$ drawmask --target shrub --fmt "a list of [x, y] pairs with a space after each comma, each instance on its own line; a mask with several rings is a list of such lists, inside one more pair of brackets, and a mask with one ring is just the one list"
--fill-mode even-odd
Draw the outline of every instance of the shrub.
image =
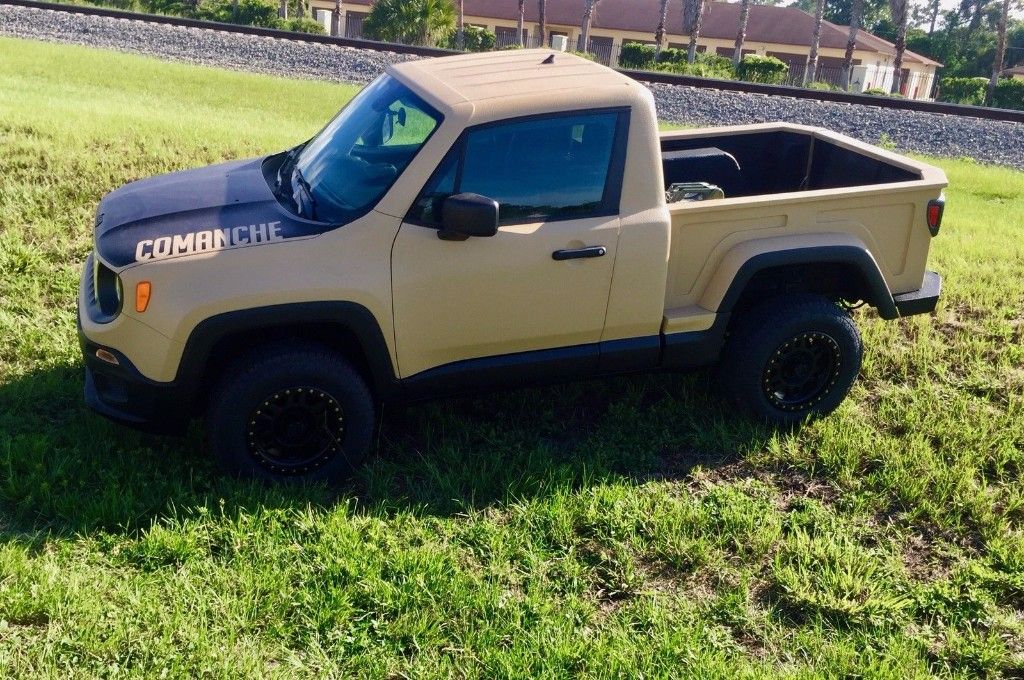
[[688, 54], [686, 50], [671, 47], [663, 49], [661, 53], [657, 55], [657, 63], [686, 63]]
[[736, 75], [731, 61], [718, 55], [698, 54], [694, 64], [684, 62], [665, 62], [655, 65], [656, 70], [686, 75], [701, 77], [734, 80]]
[[233, 9], [230, 0], [217, 0], [200, 4], [196, 12], [197, 17], [203, 19], [245, 25], [274, 28], [283, 28], [283, 23], [278, 17], [276, 4], [268, 0], [238, 0], [237, 10]]
[[[466, 25], [464, 28], [464, 51], [477, 52], [488, 51], [494, 49], [496, 42], [496, 36], [495, 34], [477, 26]], [[458, 49], [457, 31], [451, 33], [445, 42], [444, 46], [450, 49]]]
[[1024, 80], [1012, 79], [1002, 79], [997, 84], [994, 95], [993, 106], [1008, 109], [1024, 110]]
[[652, 45], [648, 45], [630, 42], [623, 45], [621, 49], [619, 64], [624, 68], [640, 69], [651, 68], [655, 61], [656, 47]]
[[783, 82], [789, 70], [788, 65], [775, 57], [750, 54], [742, 58], [736, 70], [737, 76], [743, 81], [771, 84], [779, 84]]
[[573, 51], [569, 53], [591, 61], [597, 61], [597, 55], [593, 53], [581, 51]]
[[315, 19], [305, 17], [301, 18], [292, 18], [283, 23], [283, 28], [287, 30], [300, 33], [315, 34], [325, 34], [326, 32], [324, 25]]
[[826, 91], [836, 91], [842, 89], [837, 86], [831, 83], [823, 81], [815, 81], [808, 84], [808, 88], [813, 90]]
[[447, 38], [455, 28], [455, 11], [451, 0], [376, 0], [364, 22], [364, 34], [369, 38], [376, 40], [426, 46], [435, 46]]
[[939, 91], [939, 100], [944, 102], [977, 105], [984, 105], [987, 83], [986, 78], [958, 77], [947, 77], [940, 80]]

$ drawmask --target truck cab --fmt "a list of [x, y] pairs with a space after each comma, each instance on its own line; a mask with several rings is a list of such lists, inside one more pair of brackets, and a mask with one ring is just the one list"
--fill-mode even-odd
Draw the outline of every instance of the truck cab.
[[88, 405], [114, 420], [152, 430], [176, 431], [194, 417], [206, 418], [213, 455], [231, 472], [269, 478], [342, 478], [367, 456], [379, 404], [598, 375], [718, 364], [727, 393], [755, 416], [786, 424], [827, 413], [839, 405], [856, 376], [862, 349], [845, 304], [865, 300], [886, 319], [933, 310], [939, 293], [939, 275], [924, 270], [929, 240], [940, 226], [944, 177], [938, 169], [823, 130], [778, 124], [659, 134], [653, 97], [642, 84], [583, 58], [544, 50], [514, 50], [398, 63], [360, 93], [315, 137], [283, 153], [136, 181], [105, 196], [97, 210], [95, 248], [86, 265], [78, 300]]

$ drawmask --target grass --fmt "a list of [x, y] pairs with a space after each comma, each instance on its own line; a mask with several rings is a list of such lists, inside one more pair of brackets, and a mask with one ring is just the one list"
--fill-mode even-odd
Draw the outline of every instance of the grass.
[[74, 304], [79, 267], [90, 247], [91, 214], [100, 195], [127, 181], [160, 172], [278, 150], [309, 136], [355, 91], [350, 87], [224, 72], [81, 48], [6, 39], [0, 41], [0, 572], [0, 676], [406, 677], [606, 677], [1019, 676], [1024, 672], [1024, 494], [1019, 480], [1024, 459], [1024, 174], [961, 160], [940, 160], [950, 179], [947, 216], [930, 258], [947, 285], [937, 314], [889, 323], [858, 311], [867, 350], [861, 379], [835, 416], [788, 434], [740, 421], [713, 396], [706, 375], [640, 377], [436, 403], [386, 414], [377, 459], [346, 488], [268, 488], [218, 477], [204, 455], [198, 429], [183, 440], [147, 437], [107, 423], [82, 406]]

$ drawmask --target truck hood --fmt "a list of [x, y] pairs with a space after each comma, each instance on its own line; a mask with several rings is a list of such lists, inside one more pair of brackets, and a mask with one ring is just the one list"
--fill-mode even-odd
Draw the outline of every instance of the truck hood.
[[274, 195], [264, 175], [263, 164], [266, 157], [232, 162], [158, 176], [130, 183], [115, 190], [101, 199], [96, 217], [95, 238], [97, 254], [110, 266], [119, 268], [142, 262], [194, 255], [232, 248], [262, 245], [297, 237], [316, 235], [332, 227], [295, 216], [282, 207]]

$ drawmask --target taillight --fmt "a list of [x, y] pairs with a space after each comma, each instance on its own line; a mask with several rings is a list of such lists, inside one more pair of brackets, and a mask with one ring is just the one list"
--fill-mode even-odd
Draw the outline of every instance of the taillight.
[[940, 228], [944, 210], [944, 197], [929, 201], [926, 213], [926, 217], [929, 230], [932, 236], [936, 236]]

